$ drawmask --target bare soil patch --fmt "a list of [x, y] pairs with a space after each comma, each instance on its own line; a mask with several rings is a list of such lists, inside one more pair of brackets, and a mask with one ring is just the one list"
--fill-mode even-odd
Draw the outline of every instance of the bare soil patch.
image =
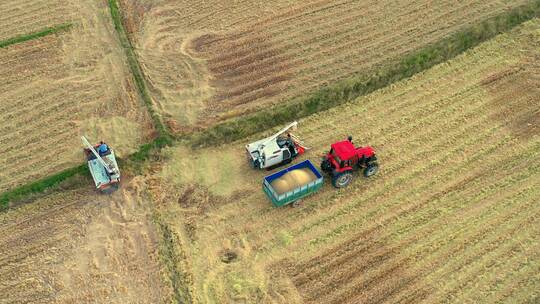
[[2, 300], [11, 303], [31, 302], [39, 303], [155, 303], [163, 301], [168, 295], [168, 290], [162, 285], [157, 253], [158, 239], [150, 218], [148, 202], [142, 198], [141, 193], [143, 185], [136, 179], [124, 184], [124, 188], [111, 196], [99, 195], [89, 188], [67, 191], [46, 196], [32, 203], [8, 211], [0, 215], [0, 228], [2, 232], [0, 239], [0, 290], [2, 290]]

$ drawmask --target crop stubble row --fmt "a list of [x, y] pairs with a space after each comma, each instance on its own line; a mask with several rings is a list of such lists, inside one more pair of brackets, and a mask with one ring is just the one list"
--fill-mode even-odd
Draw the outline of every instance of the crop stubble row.
[[[64, 1], [60, 2], [24, 2], [12, 6], [27, 10], [27, 14], [5, 14], [6, 22], [23, 26], [28, 25], [28, 12], [35, 12], [30, 8], [36, 5], [36, 18], [30, 20], [43, 20], [47, 27], [57, 25], [56, 16], [68, 17], [56, 9], [58, 5], [73, 15], [74, 26], [68, 31], [13, 45], [0, 51], [0, 99], [3, 110], [0, 114], [0, 140], [4, 148], [0, 153], [0, 192], [58, 172], [81, 162], [79, 134], [89, 132], [119, 145], [120, 154], [136, 147], [151, 130], [141, 131], [150, 125], [148, 116], [134, 91], [131, 80], [114, 36], [108, 31], [112, 28], [105, 4], [97, 1]], [[112, 118], [142, 127], [124, 131], [126, 142], [122, 142], [122, 134], [113, 139], [102, 130], [114, 126]]]
[[[508, 170], [517, 169], [512, 171], [514, 176], [522, 172], [526, 173], [521, 179], [513, 180], [510, 177], [510, 185], [501, 185], [498, 187], [491, 188], [489, 193], [494, 197], [484, 198], [483, 202], [497, 205], [498, 202], [502, 204], [505, 200], [510, 199], [519, 198], [519, 200], [513, 202], [513, 209], [523, 216], [530, 216], [529, 212], [535, 210], [538, 212], [533, 205], [532, 210], [523, 209], [522, 202], [534, 202], [534, 197], [539, 194], [533, 190], [538, 187], [538, 180], [533, 178], [538, 175], [538, 163], [540, 159], [538, 159], [538, 152], [539, 148], [538, 143], [534, 144], [534, 138], [533, 143], [522, 147], [515, 147], [516, 143], [506, 142], [517, 149], [511, 152], [517, 160], [516, 162], [511, 161], [509, 166], [501, 165], [499, 164], [504, 164], [507, 158], [507, 154], [500, 154], [506, 145], [495, 145], [495, 149], [489, 150], [489, 154], [479, 159], [473, 161], [480, 162], [484, 162], [493, 156], [497, 157], [491, 163], [490, 168], [482, 169], [488, 172], [496, 172], [498, 173], [489, 178], [484, 175], [480, 181], [484, 182], [492, 177], [496, 181], [504, 180], [508, 178], [507, 174]], [[411, 221], [411, 217], [418, 216], [418, 212], [408, 214], [404, 219], [401, 215], [399, 219], [405, 223], [406, 223], [409, 230], [408, 232], [412, 237], [414, 239], [422, 238], [430, 235], [429, 233], [425, 234], [416, 235], [418, 227], [423, 227], [417, 224], [425, 224], [425, 220], [429, 221], [430, 219], [425, 219], [418, 221]], [[501, 199], [501, 194], [498, 192], [500, 188], [510, 190], [513, 185], [513, 187], [525, 184], [530, 188], [527, 195], [523, 197], [514, 193], [514, 197], [512, 196]], [[443, 202], [452, 204], [464, 197], [469, 197], [474, 198], [474, 195], [471, 197], [471, 194], [480, 192], [488, 185], [480, 183], [480, 184], [476, 186], [476, 190], [471, 189], [469, 184], [467, 183], [461, 186], [473, 193], [464, 193], [454, 198], [454, 200], [447, 200]], [[520, 116], [525, 116], [532, 111], [536, 111], [538, 110], [533, 103], [529, 103], [528, 107], [524, 108], [519, 108], [508, 120], [516, 119]], [[516, 89], [515, 93], [521, 93], [531, 91], [534, 92], [528, 96], [525, 93], [525, 98], [529, 97], [529, 101], [538, 98], [538, 91], [535, 91], [534, 87], [529, 82], [529, 87], [524, 86], [510, 89]], [[484, 233], [480, 233], [474, 236], [479, 239], [486, 238], [486, 234], [491, 238], [496, 238], [502, 234], [498, 233], [487, 234]], [[428, 236], [427, 240], [423, 240], [425, 243], [418, 243], [417, 248], [422, 249], [422, 245], [427, 246], [423, 250], [427, 249], [429, 253], [432, 250], [425, 244], [430, 244], [430, 240]], [[499, 212], [493, 214], [497, 219], [502, 214], [507, 214], [512, 209], [504, 209]], [[464, 230], [461, 231], [462, 235], [469, 235], [475, 226], [473, 225]], [[435, 214], [438, 218], [439, 223], [443, 223], [449, 225], [450, 220], [447, 221], [440, 215]], [[354, 212], [350, 217], [340, 219], [339, 222], [350, 222], [349, 218], [353, 218], [359, 214]], [[442, 203], [439, 198], [435, 203], [437, 203], [437, 207], [433, 206], [434, 210], [441, 208], [444, 212], [444, 206], [439, 205]], [[437, 233], [443, 241], [444, 240], [449, 237], [445, 230], [444, 233]], [[516, 98], [517, 94], [510, 94], [505, 96], [505, 100], [512, 100], [512, 98]], [[531, 224], [530, 219], [528, 221], [511, 226], [514, 230], [521, 225], [526, 223]], [[435, 259], [439, 259], [439, 262], [445, 265], [446, 259], [439, 256], [435, 256]], [[503, 82], [503, 83], [499, 85], [498, 89], [507, 90], [505, 87], [508, 83]], [[459, 273], [460, 269], [452, 269], [454, 270], [446, 273], [448, 274], [455, 273]], [[520, 77], [519, 81], [527, 84], [526, 77]], [[452, 183], [451, 180], [443, 179], [442, 183]], [[440, 280], [442, 276], [437, 276], [432, 280]], [[470, 162], [469, 166], [475, 166], [475, 162]], [[476, 227], [482, 227], [482, 223], [477, 223]], [[484, 247], [480, 247], [479, 251], [474, 252], [482, 252]], [[442, 198], [448, 195], [444, 191]], [[499, 224], [506, 222], [503, 220], [499, 220]], [[452, 231], [453, 227], [450, 226], [450, 230], [446, 227], [447, 230]], [[415, 253], [408, 252], [414, 257]], [[492, 226], [494, 227], [498, 227], [498, 223]], [[365, 222], [368, 222], [372, 220], [366, 219]], [[448, 243], [451, 244], [450, 248], [456, 244]], [[376, 224], [381, 220], [375, 220]], [[476, 276], [473, 275], [468, 278], [473, 278]], [[438, 230], [429, 229], [433, 232]], [[459, 178], [459, 176], [455, 176], [454, 178]], [[462, 155], [457, 154], [460, 158]], [[526, 253], [530, 254], [530, 250]], [[481, 147], [480, 151], [483, 151]], [[431, 171], [435, 171], [432, 168]], [[423, 206], [424, 209], [427, 206]], [[453, 259], [451, 262], [455, 262]], [[525, 155], [520, 155], [520, 153]], [[406, 197], [401, 198], [405, 199]], [[423, 242], [418, 240], [416, 241]]]
[[33, 301], [41, 303], [49, 302], [55, 299], [54, 289], [60, 288], [53, 274], [60, 269], [55, 269], [54, 264], [67, 258], [63, 255], [71, 249], [74, 240], [83, 233], [84, 217], [96, 213], [95, 205], [85, 203], [83, 198], [89, 195], [84, 192], [66, 192], [59, 195], [53, 195], [16, 210], [3, 213], [0, 217], [0, 227], [2, 234], [0, 241], [2, 256], [0, 260], [0, 290], [4, 301], [11, 302]]
[[[195, 58], [200, 57], [206, 59], [211, 77], [209, 84], [212, 89], [212, 96], [200, 114], [206, 118], [202, 125], [208, 124], [207, 116], [222, 119], [298, 96], [340, 79], [349, 77], [356, 73], [372, 70], [388, 61], [435, 41], [474, 22], [496, 14], [507, 8], [524, 3], [519, 1], [509, 4], [503, 1], [491, 2], [480, 1], [456, 4], [450, 1], [431, 3], [421, 1], [401, 2], [387, 1], [372, 3], [349, 1], [330, 2], [326, 1], [312, 1], [286, 9], [282, 9], [245, 25], [236, 25], [229, 31], [201, 33], [200, 28], [196, 31], [185, 21], [175, 20], [178, 16], [167, 16], [167, 24], [159, 24], [164, 40], [145, 47], [158, 48], [169, 43], [181, 43], [194, 35], [200, 35], [192, 41], [192, 50], [187, 52]], [[149, 68], [148, 72], [149, 78], [162, 78], [164, 70]], [[173, 84], [157, 83], [157, 91], [174, 90]], [[143, 61], [158, 63], [146, 49], [141, 55]], [[182, 103], [180, 91], [175, 101], [167, 100], [159, 102], [171, 103]], [[212, 19], [206, 19], [207, 24], [211, 27]], [[167, 52], [176, 52], [168, 45]], [[182, 33], [175, 38], [174, 32]], [[175, 89], [183, 90], [182, 86]]]
[[[210, 212], [220, 218], [218, 222], [212, 221], [213, 216], [201, 220], [195, 233], [198, 238], [219, 240], [225, 236], [215, 231], [228, 231], [248, 241], [263, 264], [274, 265], [271, 269], [278, 271], [284, 267], [280, 259], [285, 251], [290, 258], [285, 267], [306, 301], [332, 303], [378, 299], [382, 302], [437, 302], [455, 298], [483, 300], [485, 295], [497, 299], [507, 299], [514, 293], [523, 295], [521, 287], [511, 283], [514, 289], [501, 289], [486, 266], [497, 264], [497, 271], [509, 274], [504, 276], [505, 285], [516, 279], [533, 288], [537, 283], [524, 277], [533, 271], [536, 259], [531, 254], [539, 244], [533, 233], [520, 231], [519, 227], [532, 225], [539, 211], [533, 200], [538, 196], [539, 150], [538, 133], [528, 125], [534, 117], [529, 114], [538, 112], [538, 79], [530, 76], [538, 72], [537, 67], [526, 63], [535, 57], [533, 32], [539, 26], [537, 21], [528, 23], [521, 33], [500, 37], [448, 63], [443, 64], [425, 73], [359, 100], [345, 112], [335, 109], [315, 115], [301, 122], [299, 135], [315, 148], [308, 153], [315, 156], [323, 152], [326, 143], [351, 133], [362, 141], [374, 145], [380, 154], [382, 169], [381, 174], [372, 180], [358, 181], [346, 191], [337, 191], [327, 188], [311, 198], [301, 212], [280, 209], [260, 208], [267, 203], [263, 195], [257, 192], [237, 201], [230, 201]], [[480, 275], [491, 276], [482, 284], [481, 295], [473, 295], [474, 279]], [[294, 245], [281, 245], [279, 231], [287, 231]], [[532, 266], [519, 264], [519, 260], [528, 257], [534, 260]], [[212, 284], [216, 279], [202, 276], [200, 284]], [[236, 211], [240, 208], [246, 213], [239, 223]], [[206, 220], [223, 228], [207, 229]], [[516, 256], [503, 263], [496, 262], [509, 255]], [[524, 239], [529, 241], [520, 250], [519, 245]], [[364, 265], [370, 258], [372, 266]], [[515, 269], [519, 274], [509, 275]], [[254, 182], [253, 189], [260, 186]]]
[[26, 0], [22, 1], [18, 0], [4, 0], [0, 5], [0, 10], [2, 14], [0, 17], [0, 41], [6, 39], [39, 31], [43, 29], [65, 23], [68, 23], [77, 18], [76, 17], [65, 1], [57, 0], [36, 0], [30, 1]]
[[145, 183], [134, 179], [124, 183], [123, 189], [110, 196], [103, 196], [88, 188], [72, 190], [66, 190], [39, 198], [29, 204], [8, 210], [0, 215], [0, 291], [3, 295], [2, 300], [11, 303], [27, 302], [44, 303], [72, 303], [76, 302], [115, 303], [135, 302], [154, 303], [165, 301], [167, 291], [160, 282], [159, 265], [155, 253], [157, 249], [157, 242], [154, 229], [149, 220], [148, 209], [142, 207], [141, 187]]

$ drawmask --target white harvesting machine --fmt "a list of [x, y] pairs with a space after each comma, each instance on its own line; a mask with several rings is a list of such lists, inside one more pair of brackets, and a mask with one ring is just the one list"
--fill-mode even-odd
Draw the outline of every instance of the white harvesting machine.
[[282, 165], [290, 163], [294, 158], [304, 153], [307, 149], [304, 145], [301, 140], [297, 138], [294, 134], [290, 133], [289, 130], [296, 130], [298, 123], [295, 121], [271, 136], [246, 145], [247, 152], [249, 161], [254, 168], [261, 169], [265, 169], [269, 170]]

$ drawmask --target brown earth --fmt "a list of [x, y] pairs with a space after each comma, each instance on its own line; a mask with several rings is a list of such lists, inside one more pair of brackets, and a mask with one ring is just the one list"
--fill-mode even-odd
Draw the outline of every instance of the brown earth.
[[527, 1], [472, 1], [456, 3], [452, 1], [348, 1], [309, 0], [300, 2], [282, 1], [263, 3], [251, 1], [208, 1], [197, 3], [186, 1], [159, 1], [145, 7], [144, 18], [132, 18], [128, 23], [140, 23], [139, 32], [131, 35], [136, 42], [141, 61], [151, 86], [157, 109], [174, 131], [183, 132], [210, 126], [219, 121], [287, 101], [339, 80], [377, 69], [391, 61], [479, 21]]
[[89, 187], [79, 190], [70, 190], [40, 198], [33, 202], [0, 214], [0, 278], [1, 303], [156, 303], [164, 301], [169, 297], [169, 291], [161, 282], [161, 272], [158, 260], [158, 237], [151, 221], [151, 207], [142, 194], [145, 186], [140, 178], [136, 178], [124, 184], [122, 189], [111, 196], [98, 195]]

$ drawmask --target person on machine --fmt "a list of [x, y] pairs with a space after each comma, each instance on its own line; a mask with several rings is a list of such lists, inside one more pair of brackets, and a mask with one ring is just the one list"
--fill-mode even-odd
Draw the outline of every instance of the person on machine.
[[109, 149], [107, 144], [106, 144], [102, 141], [100, 141], [100, 143], [98, 147], [98, 152], [100, 156], [101, 156], [105, 155], [108, 151]]

